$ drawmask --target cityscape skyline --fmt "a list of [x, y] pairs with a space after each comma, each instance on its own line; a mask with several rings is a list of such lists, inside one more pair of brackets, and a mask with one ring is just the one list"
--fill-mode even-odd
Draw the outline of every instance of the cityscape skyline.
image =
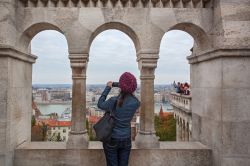
[[[135, 49], [132, 40], [123, 32], [116, 30], [108, 30], [99, 34], [94, 40], [90, 48], [90, 54], [87, 72], [87, 84], [105, 84], [108, 80], [118, 81], [119, 77], [123, 72], [127, 71], [131, 72], [136, 76], [138, 84], [140, 84], [139, 75], [139, 71], [137, 66]], [[63, 34], [56, 31], [49, 30], [41, 32], [34, 37], [31, 43], [31, 52], [39, 57], [33, 67], [33, 84], [72, 84], [70, 64], [68, 57], [68, 50], [67, 41]], [[174, 30], [167, 33], [162, 38], [159, 56], [160, 56], [155, 73], [155, 84], [169, 84], [174, 81], [186, 82], [190, 82], [189, 73], [189, 65], [185, 57], [191, 54], [190, 50], [193, 44], [193, 38], [188, 34], [182, 31], [178, 31]], [[111, 60], [116, 57], [115, 61]]]

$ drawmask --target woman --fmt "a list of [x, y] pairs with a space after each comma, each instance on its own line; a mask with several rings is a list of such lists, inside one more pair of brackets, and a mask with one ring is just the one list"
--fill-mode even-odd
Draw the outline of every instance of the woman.
[[106, 158], [107, 166], [128, 166], [129, 157], [131, 149], [131, 128], [130, 123], [137, 109], [139, 108], [140, 104], [139, 100], [133, 94], [137, 87], [136, 77], [128, 72], [124, 72], [120, 77], [119, 81], [120, 95], [112, 97], [105, 102], [106, 98], [110, 91], [112, 87], [112, 82], [110, 81], [108, 82], [106, 87], [98, 101], [98, 107], [103, 110], [112, 110], [115, 103], [116, 105], [114, 112], [115, 114], [115, 125], [112, 131], [111, 140], [108, 142], [103, 142], [103, 146]]

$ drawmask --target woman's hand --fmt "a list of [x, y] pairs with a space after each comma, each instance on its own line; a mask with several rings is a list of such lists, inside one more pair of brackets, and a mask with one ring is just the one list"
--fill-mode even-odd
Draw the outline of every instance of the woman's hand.
[[112, 83], [114, 82], [110, 81], [108, 82], [107, 83], [107, 87], [108, 85], [111, 89], [112, 87]]

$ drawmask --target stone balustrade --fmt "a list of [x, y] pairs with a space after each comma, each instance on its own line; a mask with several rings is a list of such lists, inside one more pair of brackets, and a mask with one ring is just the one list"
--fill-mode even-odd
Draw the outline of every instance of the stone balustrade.
[[144, 0], [94, 0], [20, 0], [21, 4], [25, 7], [112, 7], [110, 8], [117, 7], [131, 7], [156, 8], [211, 8], [213, 3], [213, 0]]
[[189, 113], [191, 113], [192, 109], [191, 108], [191, 99], [192, 99], [191, 95], [182, 95], [178, 93], [173, 93], [172, 91], [171, 96], [171, 104]]
[[177, 141], [189, 141], [191, 140], [192, 132], [192, 118], [191, 99], [192, 99], [191, 95], [183, 95], [176, 93], [171, 93], [171, 105], [173, 106], [174, 112], [174, 116], [176, 120], [176, 137]]

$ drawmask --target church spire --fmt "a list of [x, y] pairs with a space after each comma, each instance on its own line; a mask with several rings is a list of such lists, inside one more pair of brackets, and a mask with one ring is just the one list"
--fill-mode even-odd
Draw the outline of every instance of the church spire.
[[162, 105], [161, 103], [160, 114], [161, 119], [164, 115]]

